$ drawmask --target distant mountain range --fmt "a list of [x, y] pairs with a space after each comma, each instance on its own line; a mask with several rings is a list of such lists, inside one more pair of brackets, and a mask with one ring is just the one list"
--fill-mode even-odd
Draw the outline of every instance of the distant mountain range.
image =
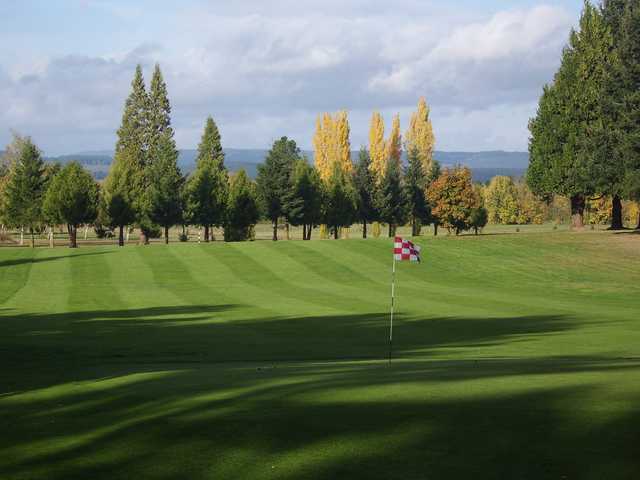
[[[472, 169], [474, 181], [485, 182], [495, 175], [503, 175], [515, 177], [521, 177], [527, 169], [529, 154], [525, 152], [487, 151], [483, 152], [450, 152], [436, 151], [434, 157], [444, 166], [464, 165]], [[113, 151], [85, 151], [72, 154], [45, 158], [49, 161], [64, 164], [75, 160], [92, 172], [96, 179], [103, 179], [107, 174], [112, 161]], [[255, 178], [257, 171], [257, 165], [263, 162], [269, 150], [263, 149], [238, 149], [230, 148], [225, 150], [225, 164], [230, 171], [237, 171], [244, 168], [250, 177]], [[188, 173], [194, 169], [197, 151], [192, 149], [180, 150], [178, 163], [183, 172]], [[313, 158], [313, 151], [303, 151], [307, 158]], [[353, 151], [352, 158], [356, 159], [359, 152]]]

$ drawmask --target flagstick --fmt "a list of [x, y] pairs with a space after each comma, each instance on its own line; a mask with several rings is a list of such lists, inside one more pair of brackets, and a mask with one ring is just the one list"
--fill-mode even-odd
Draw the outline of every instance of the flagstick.
[[395, 281], [396, 263], [395, 252], [393, 258], [392, 271], [391, 294], [391, 299], [390, 322], [389, 347], [389, 356], [388, 358], [389, 366], [391, 365], [392, 353], [393, 329], [394, 302], [395, 296]]

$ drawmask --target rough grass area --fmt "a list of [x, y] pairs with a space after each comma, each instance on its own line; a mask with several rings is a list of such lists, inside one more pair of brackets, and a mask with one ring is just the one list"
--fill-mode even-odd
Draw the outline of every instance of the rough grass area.
[[405, 264], [398, 266], [398, 319], [395, 330], [395, 361], [386, 365], [391, 247], [389, 239], [270, 243], [153, 245], [149, 247], [89, 247], [78, 249], [0, 249], [0, 475], [2, 479], [144, 478], [431, 479], [628, 479], [640, 476], [640, 235], [593, 232], [574, 234], [557, 232], [419, 239], [426, 259], [422, 265]]

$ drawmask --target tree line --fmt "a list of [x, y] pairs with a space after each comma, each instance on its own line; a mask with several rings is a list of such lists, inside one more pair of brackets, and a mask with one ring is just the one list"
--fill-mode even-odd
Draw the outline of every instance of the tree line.
[[[623, 199], [640, 201], [640, 0], [605, 0], [600, 7], [586, 1], [577, 29], [571, 31], [568, 43], [563, 51], [561, 64], [552, 82], [544, 87], [536, 115], [530, 122], [530, 163], [527, 174], [527, 183], [535, 194], [545, 198], [560, 194], [570, 199], [573, 227], [583, 228], [585, 211], [589, 203], [607, 198], [611, 199], [611, 229], [623, 229]], [[640, 229], [640, 213], [636, 221]]]

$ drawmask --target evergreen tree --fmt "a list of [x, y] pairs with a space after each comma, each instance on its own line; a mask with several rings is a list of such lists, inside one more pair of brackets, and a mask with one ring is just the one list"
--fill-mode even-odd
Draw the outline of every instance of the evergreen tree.
[[375, 191], [376, 187], [374, 175], [371, 169], [371, 160], [367, 150], [364, 146], [360, 148], [359, 156], [354, 175], [354, 184], [356, 189], [358, 210], [357, 215], [363, 227], [363, 238], [367, 238], [367, 223], [377, 219], [377, 212], [375, 206]]
[[301, 159], [300, 150], [297, 146], [295, 141], [284, 137], [274, 142], [274, 143], [266, 158], [264, 164], [258, 165], [257, 186], [260, 199], [267, 216], [272, 221], [273, 231], [273, 241], [277, 241], [278, 220], [286, 214], [286, 199], [291, 189], [292, 181], [291, 181], [294, 165]]
[[119, 245], [124, 246], [124, 227], [133, 223], [142, 216], [146, 210], [147, 198], [145, 194], [145, 173], [147, 149], [148, 100], [141, 68], [138, 64], [132, 83], [132, 90], [125, 103], [121, 125], [117, 133], [117, 140], [114, 159], [104, 185], [104, 193], [105, 205], [112, 227], [119, 227]]
[[224, 155], [221, 144], [221, 138], [216, 125], [212, 117], [208, 117], [202, 138], [198, 148], [198, 155], [196, 161], [196, 169], [190, 177], [185, 188], [186, 209], [189, 223], [204, 226], [204, 241], [208, 242], [210, 238], [210, 229], [212, 225], [220, 226], [225, 219], [225, 214], [228, 190], [228, 175], [224, 163]]
[[169, 133], [165, 132], [151, 150], [155, 158], [149, 169], [149, 177], [150, 181], [149, 192], [150, 207], [149, 214], [150, 220], [164, 228], [165, 243], [169, 243], [169, 228], [178, 223], [182, 220], [182, 198], [181, 191], [183, 183], [183, 178], [177, 163], [178, 155], [174, 140]]
[[407, 201], [409, 217], [412, 224], [412, 236], [419, 236], [421, 232], [421, 226], [429, 223], [431, 219], [431, 210], [426, 199], [427, 178], [417, 148], [413, 148], [408, 153], [408, 164], [405, 170], [405, 196]]
[[43, 222], [42, 202], [46, 188], [45, 167], [39, 150], [29, 137], [21, 139], [18, 147], [17, 156], [13, 165], [7, 182], [4, 188], [5, 192], [4, 210], [6, 220], [10, 225], [27, 228], [31, 235], [32, 247], [35, 247], [35, 234], [39, 229]]
[[93, 223], [97, 217], [98, 199], [98, 187], [91, 174], [87, 171], [77, 162], [71, 162], [59, 171], [52, 179], [45, 194], [43, 204], [43, 211], [47, 219], [56, 224], [65, 223], [69, 232], [69, 248], [77, 248], [77, 230], [80, 225]]
[[357, 208], [357, 197], [351, 176], [345, 172], [337, 162], [333, 166], [333, 171], [328, 183], [325, 187], [323, 216], [324, 222], [330, 229], [333, 233], [335, 239], [339, 238], [340, 228], [350, 226], [356, 218]]
[[479, 235], [479, 230], [483, 228], [487, 225], [488, 221], [488, 212], [486, 208], [480, 206], [472, 209], [471, 212], [469, 222], [470, 227], [474, 229], [475, 235]]
[[248, 178], [244, 169], [242, 169], [231, 178], [229, 193], [228, 202], [224, 223], [224, 238], [226, 242], [237, 241], [242, 241], [252, 239], [253, 233], [253, 228], [259, 219], [260, 214], [256, 189], [256, 185]]
[[309, 165], [305, 159], [300, 159], [296, 161], [293, 171], [291, 189], [287, 197], [286, 209], [289, 220], [291, 224], [296, 226], [303, 225], [303, 240], [310, 240], [313, 228], [321, 221], [322, 193], [322, 184], [317, 170]]
[[407, 203], [406, 192], [403, 186], [401, 167], [398, 163], [389, 159], [387, 162], [386, 171], [383, 179], [378, 191], [377, 199], [379, 216], [381, 220], [389, 225], [389, 237], [395, 236], [397, 227], [405, 223], [407, 219]]
[[147, 113], [147, 148], [149, 152], [149, 156], [148, 163], [152, 164], [155, 161], [158, 150], [158, 144], [163, 141], [163, 136], [172, 139], [174, 134], [171, 124], [171, 109], [166, 84], [164, 81], [162, 73], [158, 64], [156, 64], [150, 85], [148, 98]]

